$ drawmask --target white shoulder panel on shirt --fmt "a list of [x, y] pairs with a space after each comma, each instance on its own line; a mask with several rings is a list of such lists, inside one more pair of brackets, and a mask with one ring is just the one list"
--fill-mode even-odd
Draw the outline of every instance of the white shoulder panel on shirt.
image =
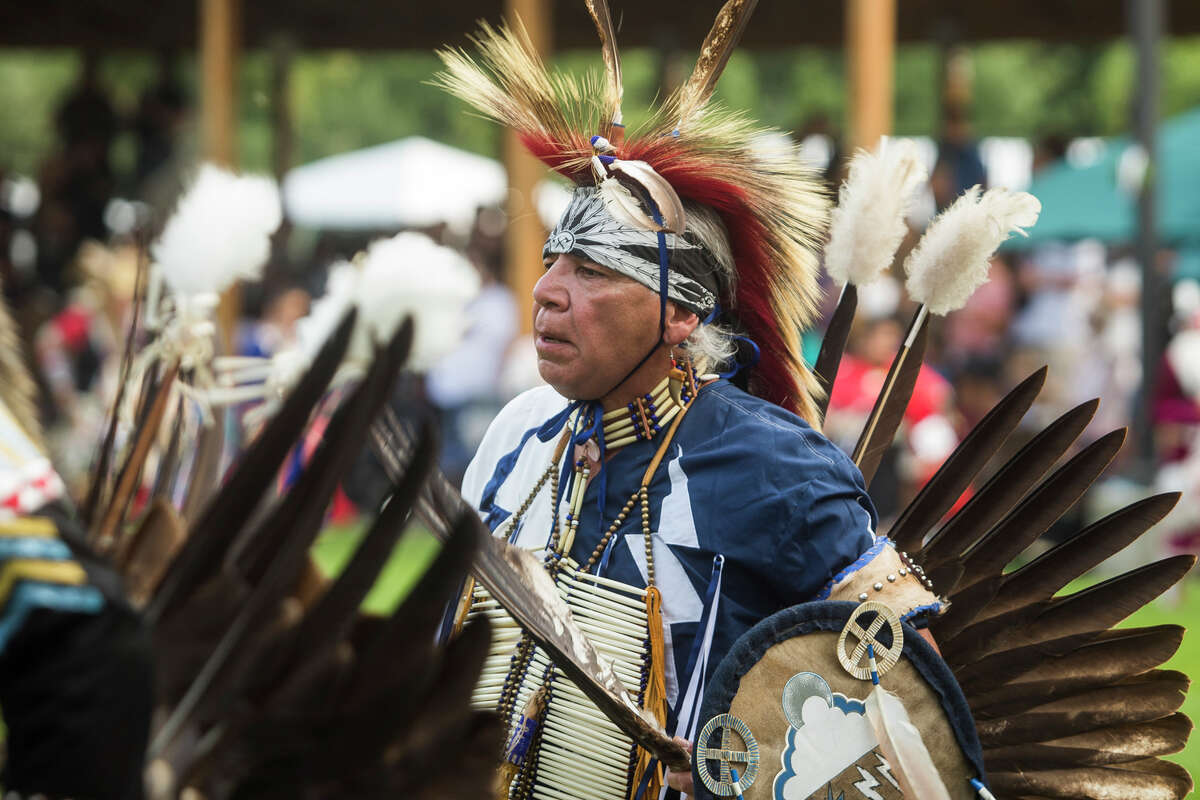
[[[478, 508], [484, 489], [492, 476], [498, 461], [518, 446], [523, 434], [530, 429], [537, 427], [566, 407], [568, 401], [548, 386], [539, 386], [524, 392], [505, 405], [490, 425], [464, 476], [462, 494], [471, 505]], [[540, 450], [542, 445], [535, 436], [527, 444], [527, 450]], [[552, 449], [555, 443], [551, 442], [547, 445]], [[527, 461], [523, 452], [521, 462]]]

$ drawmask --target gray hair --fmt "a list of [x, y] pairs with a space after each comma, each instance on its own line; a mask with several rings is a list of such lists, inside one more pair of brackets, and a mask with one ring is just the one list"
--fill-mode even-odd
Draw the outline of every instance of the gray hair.
[[680, 347], [688, 354], [698, 374], [703, 374], [722, 371], [731, 361], [736, 354], [737, 348], [733, 331], [726, 327], [714, 324], [700, 324]]
[[[684, 204], [686, 219], [686, 231], [698, 239], [713, 256], [719, 271], [718, 282], [723, 296], [732, 296], [736, 286], [737, 275], [725, 226], [717, 213], [711, 208], [688, 202]], [[730, 328], [715, 324], [700, 324], [681, 346], [691, 358], [696, 370], [701, 373], [720, 371], [731, 361], [737, 351], [734, 334]]]

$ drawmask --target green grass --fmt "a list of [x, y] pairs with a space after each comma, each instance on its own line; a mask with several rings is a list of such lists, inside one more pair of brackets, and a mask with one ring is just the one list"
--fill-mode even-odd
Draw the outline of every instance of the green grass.
[[[437, 540], [426, 530], [413, 526], [402, 535], [371, 591], [364, 600], [363, 610], [377, 614], [390, 614], [408, 594], [432, 561], [439, 548]], [[365, 526], [359, 522], [351, 525], [331, 527], [321, 534], [310, 552], [319, 567], [326, 575], [335, 575], [346, 565], [365, 532]]]

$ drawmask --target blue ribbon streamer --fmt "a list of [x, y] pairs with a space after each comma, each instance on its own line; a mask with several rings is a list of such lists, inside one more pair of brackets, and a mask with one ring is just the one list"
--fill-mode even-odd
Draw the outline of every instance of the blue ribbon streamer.
[[[607, 478], [604, 431], [602, 422], [603, 408], [597, 403], [594, 411], [596, 419], [595, 426], [598, 447], [600, 455], [598, 472], [596, 476], [597, 488], [598, 529], [601, 537], [603, 536], [605, 515], [607, 486]], [[611, 541], [616, 541], [615, 531]], [[599, 574], [599, 565], [596, 574]]]
[[709, 583], [706, 591], [702, 615], [698, 625], [699, 634], [694, 640], [685, 671], [689, 677], [696, 666], [702, 648], [703, 632], [707, 624], [708, 618], [711, 611], [718, 580], [723, 571], [724, 561], [723, 555], [718, 554], [714, 559]]
[[[607, 571], [610, 558], [619, 537], [618, 532], [614, 530], [614, 534], [606, 546], [599, 563], [595, 569], [594, 574], [598, 576], [603, 576]], [[601, 527], [603, 527], [603, 515], [601, 515]]]
[[[713, 610], [716, 592], [723, 570], [725, 560], [723, 554], [718, 554], [714, 557], [710, 579], [705, 594], [702, 614], [697, 627], [695, 636], [685, 670], [680, 677], [680, 686], [684, 687], [684, 681], [688, 681], [696, 668], [703, 649], [704, 632], [707, 626], [709, 617]], [[677, 699], [677, 705], [671, 712], [669, 722], [671, 726], [678, 726], [678, 714], [687, 698], [681, 695]], [[701, 697], [703, 693], [703, 680], [699, 686]], [[698, 711], [698, 707], [692, 710], [694, 714]]]
[[732, 369], [728, 371], [720, 373], [720, 377], [724, 379], [728, 379], [734, 376], [743, 369], [751, 368], [757, 365], [761, 359], [761, 349], [753, 340], [746, 336], [740, 335], [735, 335], [733, 339], [746, 342], [752, 349], [753, 353], [753, 357], [750, 362], [744, 364], [736, 361]]
[[653, 776], [657, 766], [658, 761], [656, 757], [652, 757], [649, 762], [641, 780], [634, 795], [633, 800], [641, 800], [647, 789], [650, 781]]

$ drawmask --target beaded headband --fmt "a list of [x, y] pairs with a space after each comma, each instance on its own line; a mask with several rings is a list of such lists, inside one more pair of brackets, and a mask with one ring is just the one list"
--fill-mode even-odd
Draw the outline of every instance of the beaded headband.
[[[598, 187], [576, 187], [570, 203], [544, 245], [543, 257], [553, 254], [570, 254], [605, 267], [628, 277], [658, 293], [660, 289], [658, 232], [630, 224], [616, 217]], [[692, 236], [667, 232], [665, 236], [669, 262], [668, 298], [702, 317], [706, 316], [715, 307], [719, 290], [719, 269], [712, 254]]]

